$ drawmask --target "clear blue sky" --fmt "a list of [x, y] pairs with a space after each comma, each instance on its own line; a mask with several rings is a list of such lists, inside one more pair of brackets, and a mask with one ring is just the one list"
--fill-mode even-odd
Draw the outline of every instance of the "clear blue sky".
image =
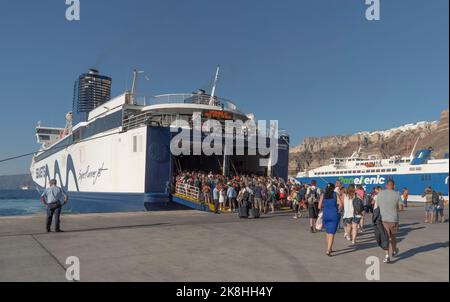
[[[449, 77], [448, 0], [382, 0], [381, 22], [368, 22], [364, 17], [365, 0], [260, 0], [256, 1], [228, 0], [121, 0], [81, 0], [81, 22], [65, 21], [65, 0], [1, 0], [0, 5], [0, 158], [32, 151], [39, 148], [34, 139], [34, 128], [38, 119], [48, 126], [64, 126], [64, 114], [71, 109], [73, 83], [77, 76], [93, 66], [113, 78], [113, 96], [121, 93], [129, 86], [132, 68], [147, 70], [152, 81], [141, 82], [140, 93], [149, 94], [190, 92], [200, 87], [209, 88], [216, 65], [220, 63], [223, 67], [218, 92], [220, 96], [233, 100], [246, 111], [254, 112], [258, 119], [279, 119], [281, 126], [289, 131], [295, 145], [306, 136], [319, 136], [388, 128], [416, 121], [438, 119], [440, 111], [448, 106]], [[30, 158], [0, 164], [0, 174], [27, 173]]]

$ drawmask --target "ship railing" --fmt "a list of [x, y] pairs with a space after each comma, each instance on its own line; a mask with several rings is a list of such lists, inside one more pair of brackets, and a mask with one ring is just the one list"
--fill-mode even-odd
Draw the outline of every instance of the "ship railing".
[[[165, 95], [151, 96], [147, 96], [137, 95], [133, 96], [134, 103], [138, 105], [146, 106], [150, 105], [169, 104], [188, 104], [209, 105], [211, 101], [211, 96], [204, 94], [163, 94]], [[212, 101], [213, 106], [219, 107], [225, 110], [229, 110], [236, 111], [238, 110], [237, 106], [231, 101], [226, 99], [215, 96]]]
[[122, 131], [126, 131], [137, 128], [142, 126], [146, 126], [150, 123], [151, 119], [151, 114], [146, 112], [147, 113], [143, 113], [136, 115], [124, 118], [122, 124]]
[[188, 184], [182, 183], [177, 183], [176, 185], [175, 192], [176, 194], [189, 199], [196, 202], [200, 202], [200, 191], [198, 187], [195, 187]]

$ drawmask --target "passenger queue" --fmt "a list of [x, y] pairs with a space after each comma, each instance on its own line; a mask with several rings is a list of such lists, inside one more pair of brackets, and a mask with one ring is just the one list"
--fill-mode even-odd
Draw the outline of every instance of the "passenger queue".
[[[407, 187], [401, 193], [395, 189], [395, 180], [389, 180], [384, 188], [380, 186], [374, 188], [372, 192], [366, 192], [363, 186], [350, 184], [346, 188], [339, 180], [328, 184], [322, 190], [314, 180], [307, 184], [301, 184], [293, 180], [284, 181], [282, 178], [251, 175], [243, 175], [228, 177], [215, 173], [183, 171], [175, 177], [176, 186], [181, 184], [197, 188], [200, 193], [198, 197], [200, 203], [213, 205], [214, 213], [237, 212], [240, 218], [246, 218], [252, 216], [257, 218], [261, 215], [273, 214], [278, 211], [293, 211], [295, 220], [304, 217], [308, 217], [310, 233], [315, 233], [323, 230], [326, 234], [326, 255], [332, 258], [334, 240], [338, 229], [343, 229], [344, 237], [352, 245], [357, 245], [358, 235], [365, 231], [364, 227], [371, 223], [374, 227], [374, 235], [377, 243], [385, 252], [383, 262], [389, 263], [392, 257], [398, 257], [397, 235], [399, 227], [399, 211], [403, 211], [407, 205]], [[426, 199], [425, 210], [425, 222], [429, 223], [445, 221], [443, 210], [445, 202], [441, 194], [427, 187], [423, 195]], [[367, 218], [373, 219], [367, 224]]]

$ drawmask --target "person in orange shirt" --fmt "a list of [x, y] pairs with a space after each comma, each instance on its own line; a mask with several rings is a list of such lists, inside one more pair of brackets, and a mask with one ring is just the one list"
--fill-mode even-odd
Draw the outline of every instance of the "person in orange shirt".
[[407, 205], [409, 196], [409, 192], [408, 188], [405, 187], [402, 192], [402, 196], [403, 202], [404, 207], [407, 208]]

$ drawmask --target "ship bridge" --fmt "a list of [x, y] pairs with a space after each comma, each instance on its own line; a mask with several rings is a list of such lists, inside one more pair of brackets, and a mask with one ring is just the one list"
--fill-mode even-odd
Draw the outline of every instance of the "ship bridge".
[[209, 119], [213, 119], [221, 121], [230, 120], [239, 120], [245, 122], [250, 118], [239, 110], [232, 101], [206, 94], [202, 92], [187, 94], [166, 94], [148, 97], [146, 96], [128, 95], [129, 103], [135, 104], [124, 108], [124, 129], [127, 130], [139, 125], [144, 122], [154, 125], [163, 126], [170, 126], [176, 121], [183, 120], [191, 124], [194, 112], [202, 115], [202, 121]]

